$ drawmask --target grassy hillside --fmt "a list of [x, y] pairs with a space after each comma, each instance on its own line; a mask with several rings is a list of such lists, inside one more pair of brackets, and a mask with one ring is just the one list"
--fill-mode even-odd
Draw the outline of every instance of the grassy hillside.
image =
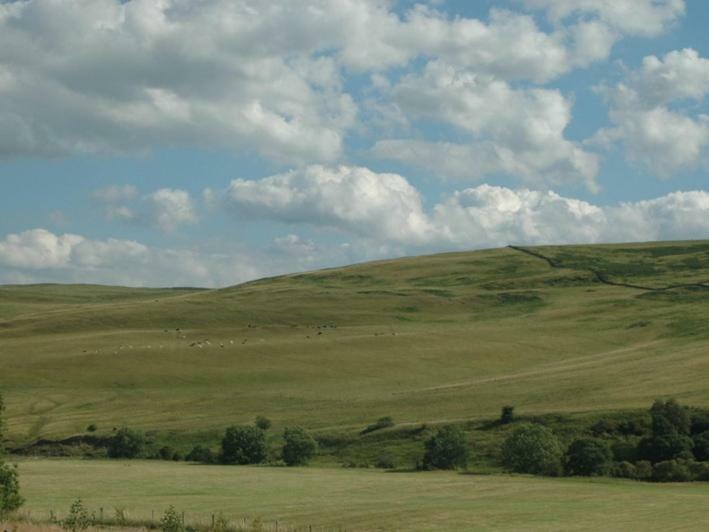
[[166, 462], [43, 460], [30, 460], [19, 463], [27, 503], [26, 507], [36, 519], [46, 519], [52, 509], [59, 518], [64, 518], [74, 498], [81, 498], [89, 509], [97, 514], [103, 507], [107, 516], [113, 516], [114, 508], [124, 507], [130, 519], [158, 519], [170, 504], [184, 512], [187, 523], [209, 524], [213, 513], [223, 512], [233, 526], [261, 518], [266, 530], [280, 530], [326, 530], [556, 530], [653, 531], [705, 529], [709, 511], [706, 505], [709, 487], [706, 483], [680, 484], [653, 484], [605, 479], [559, 479], [516, 476], [482, 476], [447, 472], [395, 473], [372, 470], [340, 469], [201, 466]]
[[393, 260], [268, 279], [216, 291], [122, 289], [84, 286], [0, 287], [0, 388], [6, 397], [9, 437], [14, 444], [81, 433], [93, 422], [102, 434], [121, 424], [189, 439], [216, 434], [227, 424], [252, 421], [257, 413], [270, 417], [277, 428], [294, 422], [315, 430], [358, 430], [380, 416], [392, 416], [400, 425], [493, 418], [506, 403], [527, 414], [596, 412], [647, 407], [657, 396], [674, 396], [688, 404], [709, 407], [709, 241], [630, 245], [510, 248]]

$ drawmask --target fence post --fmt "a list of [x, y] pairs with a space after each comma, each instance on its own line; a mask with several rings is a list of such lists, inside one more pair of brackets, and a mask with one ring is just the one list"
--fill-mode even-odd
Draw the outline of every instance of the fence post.
[[103, 522], [104, 518], [104, 510], [102, 506], [100, 509], [100, 521]]
[[215, 527], [215, 516], [212, 512], [211, 517], [211, 521], [212, 525], [211, 526], [213, 530]]

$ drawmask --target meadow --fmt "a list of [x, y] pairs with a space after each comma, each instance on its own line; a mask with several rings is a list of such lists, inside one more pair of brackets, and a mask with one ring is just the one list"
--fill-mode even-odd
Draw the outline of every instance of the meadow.
[[103, 508], [106, 515], [112, 514], [115, 507], [125, 507], [129, 519], [149, 519], [160, 516], [170, 504], [184, 513], [186, 523], [209, 525], [212, 513], [221, 513], [233, 524], [251, 523], [258, 518], [268, 529], [293, 530], [364, 530], [695, 530], [704, 528], [709, 517], [709, 483], [655, 484], [619, 480], [566, 478], [557, 479], [502, 475], [476, 475], [448, 472], [402, 473], [367, 469], [204, 466], [156, 461], [97, 461], [32, 459], [19, 462], [27, 509], [34, 518], [46, 519], [52, 509], [61, 519], [75, 498], [81, 497], [87, 508], [97, 513]]
[[[152, 461], [128, 462], [22, 459], [19, 467], [28, 510], [39, 513], [68, 508], [72, 498], [83, 497], [92, 508], [124, 506], [142, 516], [172, 504], [187, 512], [261, 516], [267, 521], [350, 529], [590, 529], [627, 529], [640, 522], [643, 530], [692, 529], [706, 520], [707, 484], [657, 485], [629, 481], [533, 478], [501, 475], [496, 455], [505, 427], [490, 428], [503, 405], [513, 405], [521, 418], [545, 420], [562, 434], [570, 427], [582, 432], [596, 419], [645, 412], [654, 399], [674, 397], [686, 405], [709, 408], [709, 242], [667, 242], [652, 244], [510, 248], [406, 258], [264, 279], [220, 290], [47, 285], [0, 287], [0, 388], [7, 406], [6, 446], [25, 453], [34, 443], [88, 435], [106, 438], [123, 425], [146, 433], [154, 447], [167, 443], [185, 454], [196, 442], [216, 448], [226, 425], [251, 423], [259, 414], [273, 421], [269, 439], [275, 445], [284, 426], [301, 425], [326, 444], [310, 468], [200, 466]], [[422, 452], [422, 433], [451, 422], [465, 429], [473, 454], [471, 474], [391, 472], [366, 469], [383, 450], [395, 455], [399, 469], [411, 469]], [[362, 437], [359, 432], [381, 416], [391, 416], [395, 426]]]

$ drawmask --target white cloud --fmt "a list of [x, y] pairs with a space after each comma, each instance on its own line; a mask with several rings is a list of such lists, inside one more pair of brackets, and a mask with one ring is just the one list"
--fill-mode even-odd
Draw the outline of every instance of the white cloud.
[[[276, 161], [297, 164], [335, 161], [342, 156], [346, 137], [357, 124], [359, 105], [346, 90], [345, 78], [353, 72], [384, 73], [393, 68], [416, 70], [415, 60], [441, 61], [458, 69], [508, 81], [521, 79], [543, 84], [578, 67], [607, 58], [613, 44], [624, 35], [655, 35], [682, 14], [682, 2], [585, 2], [529, 1], [530, 6], [545, 8], [558, 20], [577, 14], [584, 19], [544, 32], [531, 15], [493, 8], [487, 21], [450, 15], [419, 4], [400, 15], [388, 0], [310, 0], [306, 1], [204, 0], [197, 9], [190, 0], [68, 0], [61, 2], [32, 0], [0, 4], [0, 156], [48, 156], [78, 153], [133, 153], [161, 147], [194, 146], [256, 153]], [[628, 15], [630, 4], [638, 8]]]
[[469, 142], [430, 142], [418, 140], [394, 139], [378, 141], [373, 150], [375, 155], [418, 165], [439, 174], [460, 178], [477, 179], [487, 174], [500, 172], [522, 178], [530, 182], [553, 184], [582, 181], [592, 190], [596, 188], [595, 180], [598, 165], [596, 156], [585, 151], [564, 137], [564, 131], [571, 119], [571, 103], [558, 90], [542, 89], [514, 89], [504, 81], [461, 70], [438, 61], [428, 62], [422, 75], [413, 74], [406, 76], [392, 90], [392, 100], [410, 118], [448, 123], [470, 136]]
[[401, 175], [373, 172], [367, 168], [341, 166], [333, 168], [315, 165], [255, 181], [239, 179], [232, 181], [224, 196], [224, 204], [234, 214], [243, 218], [269, 218], [288, 223], [301, 223], [324, 227], [334, 227], [355, 233], [367, 238], [417, 242], [425, 238], [429, 228], [423, 211], [420, 194]]
[[680, 170], [690, 170], [709, 163], [709, 116], [697, 110], [682, 109], [681, 104], [689, 100], [700, 102], [709, 94], [709, 60], [700, 57], [696, 51], [689, 49], [673, 51], [660, 58], [653, 56], [645, 57], [639, 70], [630, 72], [626, 81], [614, 87], [600, 87], [601, 91], [609, 102], [611, 119], [613, 127], [600, 130], [593, 140], [602, 144], [610, 144], [619, 141], [623, 142], [628, 158], [636, 164], [661, 177], [670, 177]]
[[149, 217], [153, 222], [156, 225], [164, 231], [169, 232], [173, 231], [181, 225], [196, 223], [197, 219], [196, 211], [192, 200], [189, 194], [185, 190], [163, 188], [156, 191], [146, 197], [148, 207]]
[[180, 249], [153, 248], [135, 241], [115, 239], [95, 240], [72, 234], [58, 235], [44, 229], [35, 229], [16, 234], [7, 235], [0, 242], [0, 283], [19, 282], [71, 282], [113, 284], [135, 286], [223, 286], [248, 280], [269, 273], [265, 259], [258, 264], [253, 256], [235, 250], [219, 253]]
[[547, 10], [551, 20], [558, 23], [572, 16], [586, 17], [592, 14], [609, 27], [626, 34], [636, 36], [653, 37], [665, 32], [685, 14], [685, 5], [683, 0], [520, 0], [529, 8]]
[[173, 232], [182, 225], [195, 224], [198, 220], [198, 214], [193, 200], [188, 192], [180, 189], [161, 188], [138, 199], [137, 188], [127, 185], [122, 187], [114, 185], [96, 191], [91, 195], [96, 199], [104, 204], [104, 211], [107, 218], [149, 226], [156, 227], [167, 233]]

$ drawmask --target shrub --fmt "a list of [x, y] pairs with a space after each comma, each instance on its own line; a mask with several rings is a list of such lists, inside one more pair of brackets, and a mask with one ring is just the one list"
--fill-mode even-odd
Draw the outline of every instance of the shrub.
[[591, 476], [604, 475], [608, 473], [612, 458], [612, 454], [608, 444], [601, 440], [594, 438], [582, 438], [574, 441], [570, 446], [566, 454], [566, 472], [571, 475], [584, 476]]
[[563, 450], [558, 439], [549, 428], [537, 424], [527, 424], [518, 428], [505, 440], [502, 450], [503, 465], [516, 472], [555, 476], [561, 473]]
[[657, 435], [639, 440], [637, 451], [638, 457], [654, 463], [676, 459], [691, 452], [694, 445], [692, 439], [685, 435], [671, 432], [663, 435]]
[[172, 447], [168, 446], [164, 446], [159, 449], [158, 453], [158, 457], [163, 460], [172, 460], [174, 455], [175, 455], [175, 451]]
[[389, 416], [385, 416], [378, 419], [375, 423], [371, 424], [361, 431], [360, 434], [366, 434], [378, 430], [394, 426], [393, 418]]
[[652, 480], [659, 482], [686, 482], [692, 480], [692, 476], [687, 464], [681, 461], [673, 460], [658, 462], [653, 468]]
[[255, 426], [264, 431], [266, 431], [271, 428], [272, 424], [270, 420], [267, 418], [263, 416], [257, 416], [255, 420]]
[[680, 405], [675, 399], [671, 399], [664, 401], [657, 399], [650, 409], [650, 413], [652, 420], [652, 428], [654, 436], [668, 435], [676, 433], [686, 435], [690, 433], [691, 423], [691, 419], [690, 414], [687, 408]]
[[62, 522], [62, 528], [74, 532], [87, 529], [92, 524], [91, 519], [86, 509], [83, 505], [81, 499], [76, 499], [72, 504], [68, 515]]
[[165, 512], [160, 521], [160, 529], [164, 532], [181, 532], [185, 530], [184, 524], [181, 518], [178, 514], [173, 505], [171, 505]]
[[210, 449], [204, 446], [200, 445], [195, 445], [185, 458], [187, 461], [198, 462], [209, 464], [215, 462], [214, 455]]
[[709, 430], [693, 436], [693, 453], [697, 460], [701, 461], [705, 461], [709, 460]]
[[88, 425], [86, 429], [88, 433], [89, 432], [95, 432], [97, 429], [97, 425], [92, 423], [93, 424]]
[[705, 481], [709, 481], [709, 463], [703, 462], [698, 462], [692, 461], [688, 463], [688, 464], [693, 480]]
[[386, 451], [382, 451], [377, 457], [374, 464], [376, 468], [383, 469], [392, 469], [396, 467], [396, 461], [395, 456], [391, 453]]
[[119, 430], [110, 440], [107, 451], [110, 458], [135, 458], [142, 455], [145, 443], [145, 439], [143, 434], [124, 427]]
[[615, 463], [611, 469], [611, 475], [618, 478], [637, 479], [638, 475], [636, 466], [633, 463], [626, 461]]
[[425, 451], [423, 459], [423, 466], [427, 469], [453, 469], [466, 467], [469, 457], [470, 452], [466, 440], [464, 432], [459, 428], [454, 426], [445, 426], [438, 430], [435, 434], [425, 441]]
[[307, 464], [315, 455], [317, 451], [317, 443], [305, 430], [299, 427], [286, 428], [283, 435], [284, 441], [284, 446], [282, 450], [282, 456], [284, 461], [288, 466], [303, 465]]
[[616, 440], [611, 445], [611, 449], [614, 461], [619, 462], [635, 462], [637, 459], [637, 444], [631, 441], [625, 440]]
[[11, 466], [0, 462], [0, 519], [7, 514], [20, 508], [25, 501], [20, 495], [18, 472], [16, 466]]
[[227, 429], [221, 443], [221, 461], [226, 464], [251, 464], [260, 463], [264, 461], [267, 455], [267, 449], [264, 431], [254, 426], [232, 426]]
[[695, 412], [691, 417], [691, 434], [698, 434], [709, 430], [709, 412], [704, 411], [700, 412]]
[[501, 410], [500, 421], [501, 424], [508, 424], [514, 421], [514, 406], [503, 406]]
[[636, 478], [639, 480], [647, 480], [651, 479], [653, 472], [653, 467], [651, 462], [645, 460], [641, 460], [635, 463], [636, 473]]

